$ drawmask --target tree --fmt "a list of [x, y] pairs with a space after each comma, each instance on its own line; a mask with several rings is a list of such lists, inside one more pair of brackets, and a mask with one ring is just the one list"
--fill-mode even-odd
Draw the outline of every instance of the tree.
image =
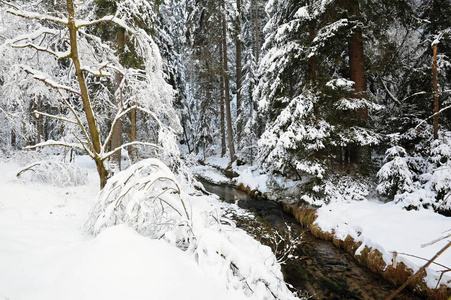
[[[76, 142], [70, 143], [63, 141], [46, 141], [31, 148], [53, 145], [76, 148], [85, 152], [95, 161], [100, 179], [100, 187], [104, 187], [111, 171], [105, 161], [116, 152], [131, 145], [143, 145], [156, 148], [165, 153], [177, 154], [177, 150], [174, 144], [175, 135], [180, 129], [177, 117], [172, 106], [172, 90], [164, 80], [162, 73], [162, 64], [158, 49], [152, 38], [142, 30], [136, 29], [127, 23], [127, 19], [122, 19], [115, 16], [106, 16], [100, 19], [86, 20], [76, 18], [77, 13], [82, 14], [84, 9], [92, 7], [89, 2], [79, 7], [75, 6], [73, 0], [66, 0], [66, 17], [56, 17], [36, 12], [25, 11], [19, 6], [3, 3], [10, 6], [9, 13], [27, 19], [36, 20], [41, 24], [51, 26], [40, 28], [24, 37], [20, 37], [7, 42], [15, 48], [31, 48], [63, 63], [68, 59], [73, 66], [64, 77], [57, 78], [26, 65], [21, 65], [22, 70], [59, 93], [61, 102], [71, 113], [71, 119], [58, 115], [45, 115], [50, 117], [76, 125], [78, 132], [72, 132]], [[131, 141], [109, 151], [106, 150], [113, 136], [116, 123], [133, 109], [137, 109], [151, 117], [159, 128], [160, 140], [156, 143], [141, 141]], [[90, 33], [85, 28], [103, 23], [112, 23], [123, 28], [134, 37], [137, 52], [144, 57], [142, 69], [124, 68], [113, 50], [97, 36]], [[110, 102], [105, 85], [115, 72], [120, 72], [123, 77], [123, 100], [116, 106]], [[99, 112], [109, 106], [114, 116], [110, 122]], [[59, 38], [58, 47], [48, 42], [51, 38]], [[69, 39], [65, 39], [63, 32], [67, 32]], [[134, 6], [123, 6], [124, 10]], [[63, 83], [64, 78], [69, 79]], [[44, 46], [41, 42], [47, 42]]]
[[243, 44], [242, 37], [242, 5], [241, 0], [236, 0], [236, 17], [234, 21], [235, 25], [235, 40], [236, 58], [235, 62], [236, 66], [236, 116], [237, 122], [236, 128], [237, 144], [239, 146], [242, 135], [242, 121], [241, 117], [242, 111], [242, 42]]
[[231, 111], [230, 102], [231, 101], [230, 96], [229, 78], [228, 71], [228, 59], [227, 36], [227, 30], [226, 11], [225, 0], [222, 0], [222, 10], [223, 8], [222, 17], [222, 55], [223, 71], [222, 71], [224, 83], [225, 103], [225, 108], [227, 128], [227, 138], [231, 163], [235, 161], [236, 157], [235, 154], [234, 137], [233, 132]]
[[[375, 103], [377, 99], [367, 93], [366, 73], [364, 55], [365, 32], [362, 24], [366, 24], [369, 9], [356, 1], [340, 1], [272, 1], [266, 8], [270, 18], [265, 27], [266, 33], [263, 49], [265, 53], [259, 67], [260, 77], [254, 95], [267, 119], [267, 125], [260, 141], [261, 148], [260, 159], [270, 170], [281, 172], [287, 176], [295, 176], [304, 180], [306, 189], [323, 198], [325, 190], [324, 184], [333, 173], [342, 172], [357, 174], [369, 172], [370, 161], [369, 146], [379, 143], [378, 136], [371, 127], [370, 112], [381, 107]], [[293, 114], [299, 118], [290, 118]]]

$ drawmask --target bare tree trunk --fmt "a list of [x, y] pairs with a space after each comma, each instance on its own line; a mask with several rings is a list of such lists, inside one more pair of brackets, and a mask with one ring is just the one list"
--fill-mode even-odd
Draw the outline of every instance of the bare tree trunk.
[[100, 180], [100, 188], [102, 189], [106, 184], [109, 174], [108, 170], [106, 169], [103, 161], [99, 155], [101, 151], [101, 146], [100, 135], [96, 123], [90, 100], [86, 83], [79, 58], [77, 39], [77, 28], [75, 22], [75, 14], [73, 0], [66, 0], [67, 7], [69, 16], [67, 25], [69, 32], [71, 52], [71, 57], [73, 62], [78, 83], [79, 84], [83, 107], [88, 125], [91, 141], [90, 146], [94, 155], [93, 159], [95, 160]]
[[[130, 112], [130, 124], [129, 141], [132, 142], [136, 141], [137, 137], [137, 110], [133, 108]], [[135, 146], [129, 146], [128, 150], [129, 152], [129, 156], [132, 163], [137, 161], [138, 155], [137, 150]]]
[[11, 135], [11, 146], [14, 150], [16, 147], [16, 134], [13, 128], [10, 129]]
[[[254, 48], [254, 54], [256, 62], [256, 65], [259, 65], [260, 59], [260, 21], [259, 4], [259, 0], [253, 0], [254, 12], [254, 38], [255, 43]], [[264, 127], [264, 123], [261, 117], [257, 116], [256, 121], [256, 129], [257, 133], [256, 134], [257, 138], [258, 138], [262, 135]], [[257, 111], [257, 103], [254, 102], [254, 110]]]
[[228, 79], [228, 67], [227, 44], [227, 38], [226, 19], [225, 0], [222, 0], [223, 15], [222, 16], [222, 33], [223, 55], [223, 73], [225, 93], [225, 97], [226, 117], [227, 121], [228, 143], [231, 162], [232, 164], [235, 160], [235, 150], [234, 146], [233, 133], [230, 102], [229, 77]]
[[241, 0], [236, 1], [238, 15], [237, 18], [237, 26], [236, 49], [236, 78], [237, 98], [236, 102], [237, 108], [237, 113], [236, 111], [237, 119], [237, 136], [238, 148], [241, 140], [242, 130], [242, 121], [240, 118], [242, 110], [241, 90], [242, 84], [242, 52], [241, 29], [241, 13], [242, 15], [241, 6]]
[[[222, 75], [220, 78], [220, 121], [221, 141], [221, 158], [222, 156], [223, 158], [226, 153], [227, 149], [226, 142], [225, 121], [225, 111], [224, 107], [225, 101], [224, 96], [225, 98], [224, 78]], [[220, 45], [221, 65], [223, 65], [223, 48], [222, 44]]]
[[[116, 123], [113, 129], [113, 135], [111, 141], [111, 146], [112, 150], [118, 148], [123, 144], [122, 135], [122, 121], [120, 118]], [[123, 103], [121, 87], [120, 86], [124, 76], [120, 73], [118, 71], [115, 75], [115, 88], [117, 97], [116, 98], [116, 105], [119, 110], [119, 106]], [[123, 28], [119, 28], [117, 34], [117, 44], [119, 52], [123, 52], [125, 44], [125, 31]], [[116, 153], [112, 155], [111, 159], [117, 166], [119, 171], [121, 168], [121, 151], [117, 151]]]
[[[43, 136], [43, 117], [44, 116], [38, 115], [36, 119], [37, 133], [37, 142], [38, 144], [41, 143], [41, 139]], [[41, 96], [38, 96], [37, 99], [37, 104], [36, 110], [38, 111], [42, 111], [42, 101]]]
[[438, 77], [437, 64], [437, 43], [434, 43], [432, 47], [433, 47], [433, 63], [432, 67], [433, 75], [433, 90], [434, 106], [433, 127], [433, 137], [434, 139], [438, 139], [439, 119], [439, 99], [437, 77]]
[[[352, 35], [348, 42], [349, 58], [350, 78], [354, 83], [354, 98], [361, 98], [365, 97], [366, 88], [366, 84], [364, 62], [364, 52], [362, 31], [358, 28]], [[360, 166], [364, 166], [368, 164], [370, 159], [370, 151], [369, 146], [365, 146], [357, 147], [357, 145], [349, 145], [349, 158], [351, 163], [359, 163]], [[360, 16], [359, 2], [355, 0], [349, 0], [349, 7], [350, 13], [356, 17]], [[357, 114], [357, 118], [364, 122], [368, 121], [368, 112], [367, 108], [359, 108], [356, 113]]]

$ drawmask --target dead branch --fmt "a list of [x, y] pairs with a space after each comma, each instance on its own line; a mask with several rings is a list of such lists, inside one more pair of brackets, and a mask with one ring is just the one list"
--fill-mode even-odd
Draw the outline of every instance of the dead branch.
[[76, 121], [53, 115], [41, 112], [35, 110], [35, 111], [32, 112], [37, 115], [43, 116], [54, 119], [78, 125], [78, 123]]
[[50, 146], [61, 146], [70, 148], [74, 148], [78, 149], [82, 151], [85, 151], [82, 145], [73, 143], [69, 143], [51, 140], [31, 146], [27, 146], [23, 148], [29, 150], [45, 147]]
[[7, 13], [24, 18], [29, 19], [43, 21], [48, 21], [65, 25], [67, 25], [69, 20], [60, 18], [33, 12], [28, 11], [24, 11], [20, 9], [15, 9], [11, 10], [7, 10]]
[[435, 259], [436, 259], [450, 247], [451, 247], [451, 242], [448, 242], [440, 251], [435, 254], [433, 258], [432, 258], [414, 274], [401, 286], [385, 299], [386, 300], [390, 300], [394, 298], [397, 295], [408, 285], [425, 270], [428, 266], [432, 264]]

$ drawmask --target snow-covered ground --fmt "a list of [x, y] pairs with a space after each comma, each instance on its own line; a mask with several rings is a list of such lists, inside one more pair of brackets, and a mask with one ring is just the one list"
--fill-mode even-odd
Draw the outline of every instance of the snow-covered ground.
[[[402, 204], [386, 203], [375, 200], [365, 200], [361, 201], [336, 201], [317, 210], [318, 217], [316, 223], [324, 232], [332, 232], [339, 238], [344, 239], [348, 235], [354, 238], [356, 242], [363, 242], [357, 253], [363, 250], [365, 246], [379, 250], [382, 254], [387, 265], [392, 263], [395, 254], [397, 263], [402, 262], [415, 271], [421, 267], [451, 240], [448, 238], [428, 246], [422, 246], [451, 233], [451, 218], [438, 214], [426, 209], [408, 211], [403, 208]], [[238, 172], [239, 177], [235, 179], [235, 183], [241, 183], [253, 189], [257, 189], [264, 193], [269, 191], [266, 182], [267, 178], [256, 170], [252, 171], [247, 167], [235, 167], [234, 170]], [[451, 248], [440, 256], [436, 260], [427, 270], [426, 282], [430, 288], [435, 288], [442, 272], [451, 268]], [[444, 273], [440, 283], [451, 287], [451, 273]], [[215, 166], [225, 165], [220, 159], [210, 158], [208, 163]], [[202, 173], [207, 174], [212, 178], [216, 177], [210, 173], [218, 172], [213, 168], [208, 171], [205, 167]], [[283, 182], [282, 184], [289, 188], [291, 183]]]
[[98, 180], [93, 166], [89, 160], [81, 159], [77, 165], [88, 168], [89, 180], [87, 185], [72, 187], [57, 187], [49, 184], [24, 182], [14, 177], [21, 167], [14, 162], [0, 162], [0, 299], [18, 300], [23, 299], [109, 299], [191, 299], [195, 300], [228, 299], [272, 299], [273, 292], [281, 299], [295, 299], [283, 282], [280, 268], [269, 248], [261, 245], [242, 231], [232, 226], [209, 222], [208, 215], [214, 214], [220, 219], [227, 204], [219, 203], [214, 197], [200, 196], [190, 198], [193, 219], [198, 218], [193, 227], [197, 240], [196, 249], [183, 251], [165, 240], [145, 238], [124, 225], [109, 227], [95, 237], [83, 236], [82, 229], [98, 193]]
[[[408, 211], [398, 204], [364, 200], [365, 201], [335, 202], [318, 209], [318, 216], [316, 223], [323, 231], [332, 232], [339, 238], [343, 239], [348, 235], [354, 238], [356, 242], [362, 242], [361, 248], [357, 249], [357, 254], [367, 246], [382, 253], [386, 265], [392, 264], [393, 252], [397, 252], [395, 261], [404, 263], [416, 272], [426, 261], [412, 256], [420, 257], [429, 260], [451, 240], [450, 238], [442, 240], [432, 245], [422, 246], [451, 233], [451, 218], [440, 215], [430, 210]], [[427, 275], [426, 282], [430, 288], [435, 288], [442, 271], [451, 268], [451, 249], [449, 249], [436, 259], [434, 264], [427, 268]], [[451, 276], [449, 272], [444, 274], [441, 283], [451, 287]]]

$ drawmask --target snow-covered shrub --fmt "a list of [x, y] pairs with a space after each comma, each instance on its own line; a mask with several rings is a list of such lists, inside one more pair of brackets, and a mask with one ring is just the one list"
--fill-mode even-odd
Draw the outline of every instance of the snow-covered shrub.
[[83, 170], [76, 165], [71, 163], [66, 163], [55, 161], [40, 161], [28, 165], [18, 172], [17, 177], [25, 181], [47, 183], [56, 186], [77, 186], [87, 184], [87, 172]]
[[438, 140], [432, 141], [430, 148], [430, 156], [427, 162], [427, 168], [418, 177], [411, 190], [407, 190], [395, 196], [395, 201], [408, 209], [429, 208], [438, 211], [451, 211], [451, 205], [451, 147], [449, 138], [446, 138]]
[[451, 210], [451, 200], [448, 198], [451, 194], [451, 147], [449, 138], [444, 140], [436, 140], [432, 142], [431, 149], [431, 155], [432, 169], [425, 184], [425, 187], [435, 192], [435, 201], [431, 204], [434, 209], [439, 210]]
[[335, 202], [340, 202], [361, 201], [366, 199], [368, 195], [368, 192], [370, 189], [369, 183], [362, 177], [356, 176], [348, 176], [336, 175], [332, 176], [326, 180], [324, 187], [325, 201], [326, 203]]
[[95, 205], [85, 226], [85, 233], [96, 235], [106, 228], [120, 224], [126, 224], [142, 235], [152, 238], [161, 238], [165, 233], [189, 220], [189, 215], [178, 183], [174, 175], [166, 165], [157, 159], [147, 159], [131, 166], [127, 169], [114, 175], [107, 183], [99, 195]]
[[409, 168], [407, 154], [404, 148], [397, 146], [393, 146], [386, 151], [386, 155], [384, 160], [385, 164], [381, 168], [377, 174], [379, 181], [377, 188], [378, 193], [388, 196], [391, 201], [397, 193], [410, 192], [414, 190], [414, 175]]
[[195, 238], [189, 250], [194, 256], [200, 267], [208, 273], [215, 274], [225, 285], [228, 290], [236, 290], [238, 295], [243, 293], [252, 299], [297, 299], [287, 287], [284, 281], [280, 265], [276, 257], [272, 252], [270, 247], [263, 245], [244, 232], [243, 230], [235, 228], [229, 221], [213, 213], [205, 214], [202, 226], [194, 226], [194, 232]]

